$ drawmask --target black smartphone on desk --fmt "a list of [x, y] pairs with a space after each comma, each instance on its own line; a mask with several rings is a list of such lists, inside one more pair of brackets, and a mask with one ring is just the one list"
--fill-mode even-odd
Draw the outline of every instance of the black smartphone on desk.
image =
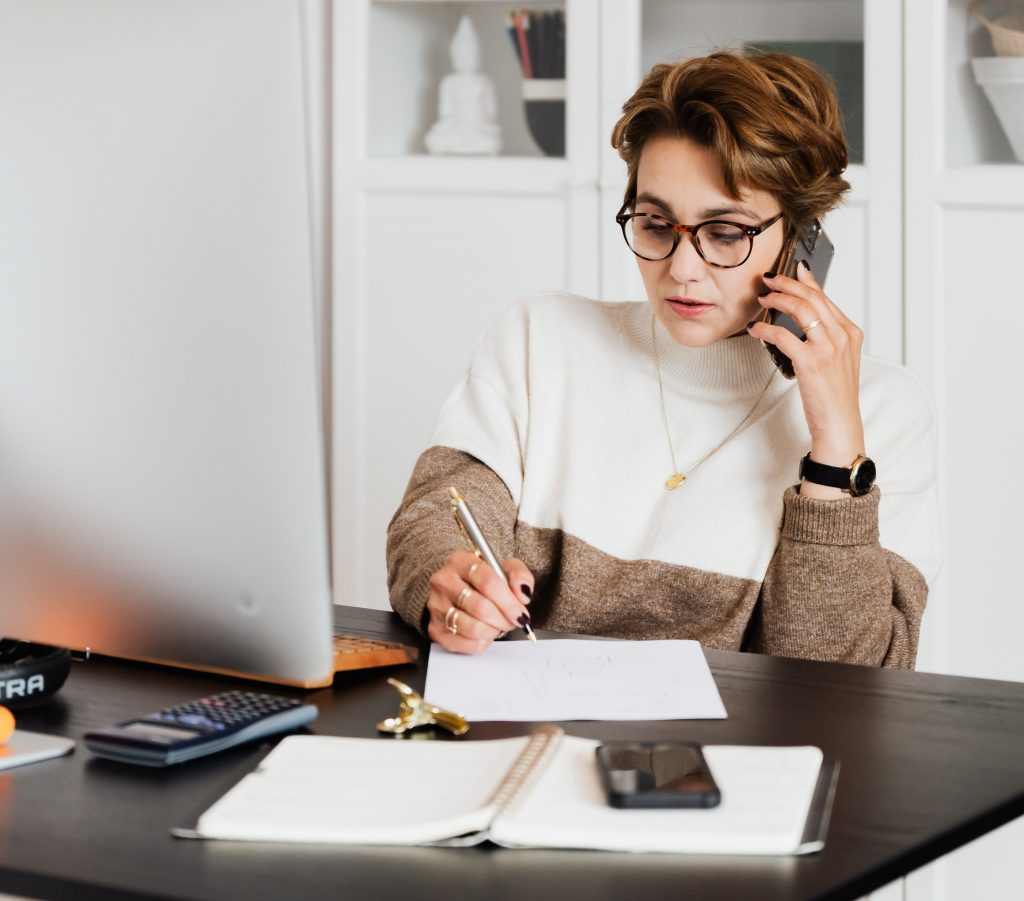
[[[777, 271], [781, 274], [796, 279], [798, 267], [802, 261], [806, 263], [822, 290], [834, 255], [834, 246], [824, 230], [819, 220], [816, 219], [789, 238], [781, 256]], [[802, 340], [806, 340], [802, 328], [788, 315], [778, 310], [766, 309], [762, 318], [771, 324], [783, 327]], [[794, 379], [795, 373], [790, 358], [774, 345], [768, 342], [761, 342], [782, 374], [789, 379]]]
[[699, 745], [686, 742], [628, 743], [601, 745], [596, 750], [597, 762], [609, 803], [614, 807], [631, 809], [652, 808], [710, 808], [720, 804], [721, 795]]

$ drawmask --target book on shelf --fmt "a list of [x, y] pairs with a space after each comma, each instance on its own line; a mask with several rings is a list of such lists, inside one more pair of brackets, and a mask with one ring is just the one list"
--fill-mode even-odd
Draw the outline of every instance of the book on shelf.
[[405, 741], [314, 736], [287, 736], [259, 765], [200, 816], [194, 828], [173, 830], [178, 837], [278, 842], [411, 845], [418, 844], [470, 845], [488, 841], [507, 847], [574, 848], [642, 852], [777, 855], [806, 853], [822, 849], [839, 764], [823, 761], [821, 749], [810, 747], [705, 746], [704, 753], [723, 795], [719, 806], [711, 809], [623, 810], [607, 805], [594, 754], [599, 741], [565, 735], [557, 726], [541, 726], [531, 736], [481, 741]]

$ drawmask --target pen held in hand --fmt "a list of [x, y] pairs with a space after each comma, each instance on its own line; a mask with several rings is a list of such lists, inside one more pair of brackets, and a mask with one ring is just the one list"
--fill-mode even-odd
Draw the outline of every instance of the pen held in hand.
[[[452, 514], [460, 526], [473, 548], [475, 553], [495, 571], [507, 581], [507, 577], [496, 556], [490, 547], [465, 501], [454, 487], [449, 487]], [[531, 642], [536, 643], [537, 639], [529, 623], [524, 621], [522, 627]]]

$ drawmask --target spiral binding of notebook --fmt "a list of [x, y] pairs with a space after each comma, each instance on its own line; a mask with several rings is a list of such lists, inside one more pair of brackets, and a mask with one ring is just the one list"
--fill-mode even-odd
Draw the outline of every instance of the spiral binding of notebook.
[[532, 780], [543, 768], [542, 763], [556, 750], [564, 733], [560, 727], [549, 724], [536, 727], [532, 732], [530, 741], [510, 769], [487, 806], [494, 805], [496, 816], [509, 807]]

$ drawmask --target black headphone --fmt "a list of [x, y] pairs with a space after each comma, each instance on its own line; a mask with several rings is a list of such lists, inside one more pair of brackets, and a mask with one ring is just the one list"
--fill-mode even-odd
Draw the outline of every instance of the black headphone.
[[70, 653], [68, 649], [35, 644], [13, 639], [0, 638], [0, 705], [13, 709], [35, 705], [49, 698], [63, 685], [70, 670]]

